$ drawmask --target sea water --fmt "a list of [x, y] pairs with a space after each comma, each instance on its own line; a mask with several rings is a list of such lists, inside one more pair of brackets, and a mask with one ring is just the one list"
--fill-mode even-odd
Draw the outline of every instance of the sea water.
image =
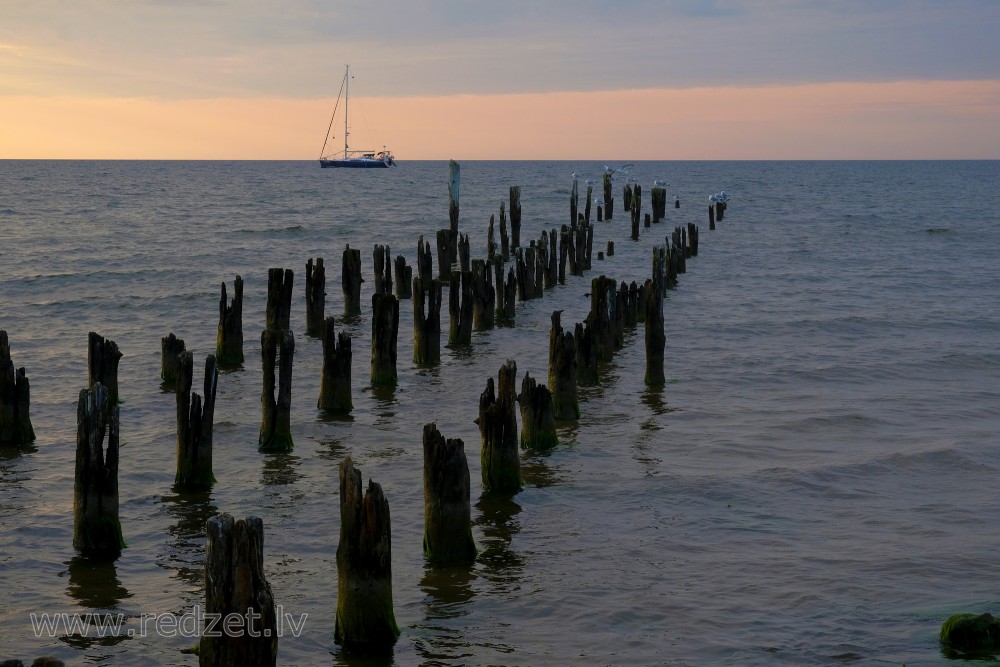
[[[442, 310], [442, 363], [429, 369], [412, 364], [412, 301], [400, 303], [398, 386], [388, 393], [370, 388], [372, 249], [379, 242], [414, 266], [417, 242], [448, 226], [448, 163], [403, 161], [389, 170], [323, 170], [314, 162], [156, 162], [0, 161], [0, 329], [7, 330], [15, 366], [27, 368], [36, 441], [28, 447], [0, 449], [0, 658], [58, 657], [70, 664], [197, 665], [192, 634], [155, 618], [190, 619], [204, 603], [204, 523], [216, 513], [263, 518], [265, 570], [277, 603], [304, 627], [279, 639], [279, 665], [355, 664], [359, 659], [334, 644], [339, 527], [338, 466], [346, 457], [384, 490], [391, 509], [394, 609], [402, 633], [387, 662], [403, 665], [736, 664], [941, 664], [938, 630], [950, 613], [1000, 611], [996, 562], [1000, 540], [1000, 224], [997, 161], [859, 162], [639, 162], [616, 176], [614, 219], [595, 222], [593, 269], [517, 306], [515, 324], [474, 334], [471, 346], [447, 348], [447, 307]], [[643, 325], [630, 332], [596, 387], [581, 388], [581, 418], [558, 426], [560, 444], [550, 453], [522, 452], [523, 491], [506, 500], [482, 493], [478, 397], [506, 359], [544, 383], [551, 313], [561, 309], [565, 329], [586, 317], [593, 277], [641, 282], [650, 276], [652, 250], [688, 221], [700, 225], [700, 249], [665, 301], [665, 388], [646, 388]], [[85, 384], [89, 330], [118, 342], [121, 407], [120, 515], [127, 547], [113, 563], [83, 558], [72, 547], [76, 400]], [[220, 293], [239, 274], [245, 282], [243, 321], [246, 363], [219, 377], [214, 429], [215, 487], [207, 494], [174, 491], [176, 399], [160, 384], [160, 339], [173, 331], [195, 353], [195, 391], [200, 390], [204, 356], [214, 352]], [[462, 162], [459, 229], [469, 236], [473, 257], [485, 256], [488, 224], [515, 185], [521, 186], [522, 245], [568, 222], [572, 172], [594, 180], [597, 199], [605, 164], [617, 169], [621, 161]], [[472, 522], [480, 558], [469, 568], [432, 569], [422, 558], [422, 427], [428, 422], [465, 443], [472, 481]], [[262, 379], [259, 347], [269, 267], [294, 269], [293, 452], [258, 452]], [[317, 410], [322, 344], [304, 333], [304, 265], [318, 256], [327, 264], [327, 310], [352, 337], [354, 410], [348, 418], [326, 419]], [[668, 181], [668, 216], [632, 241], [621, 194], [626, 177], [642, 185], [645, 212], [654, 178]], [[35, 632], [31, 616], [92, 613], [123, 617], [117, 636]], [[345, 320], [338, 268], [346, 246], [362, 250], [364, 314]], [[708, 230], [707, 197], [724, 189], [731, 197], [725, 218]], [[611, 240], [615, 255], [597, 259]]]

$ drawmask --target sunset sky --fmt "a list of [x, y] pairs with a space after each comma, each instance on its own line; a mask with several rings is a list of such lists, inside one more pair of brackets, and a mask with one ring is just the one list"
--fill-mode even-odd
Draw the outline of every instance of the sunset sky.
[[[346, 62], [352, 67], [352, 147], [393, 149], [398, 159], [827, 159], [1000, 158], [1000, 0], [531, 0], [72, 0], [0, 0], [0, 158], [314, 159], [319, 156]], [[342, 127], [332, 141], [343, 147]]]

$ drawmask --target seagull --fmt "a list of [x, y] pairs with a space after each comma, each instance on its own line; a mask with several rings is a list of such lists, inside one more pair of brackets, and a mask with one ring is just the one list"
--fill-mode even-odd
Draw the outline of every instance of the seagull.
[[657, 179], [659, 180], [654, 180], [653, 185], [655, 187], [662, 187], [666, 185], [666, 181]]
[[595, 180], [593, 179], [586, 179], [585, 182], [586, 185], [591, 186], [595, 184]]

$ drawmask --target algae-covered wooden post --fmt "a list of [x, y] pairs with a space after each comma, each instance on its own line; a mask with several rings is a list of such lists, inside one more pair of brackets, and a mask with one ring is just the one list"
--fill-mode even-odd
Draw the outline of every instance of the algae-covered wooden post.
[[[498, 297], [497, 320], [508, 324], [514, 321], [516, 311], [517, 281], [513, 266], [508, 269], [506, 280], [503, 284], [502, 289], [503, 293], [502, 306], [501, 311], [501, 301]], [[497, 286], [498, 294], [501, 289], [500, 285]]]
[[520, 198], [521, 194], [521, 190], [520, 186], [510, 186], [509, 195], [509, 208], [511, 227], [511, 248], [520, 247], [521, 217], [522, 212]]
[[605, 207], [604, 212], [604, 220], [612, 220], [613, 216], [613, 202], [614, 204], [612, 185], [612, 171], [606, 170], [603, 176], [603, 186]]
[[177, 362], [176, 417], [177, 434], [176, 443], [176, 465], [175, 486], [184, 489], [209, 489], [216, 480], [212, 470], [212, 440], [214, 415], [218, 378], [218, 372], [214, 355], [206, 357], [203, 396], [192, 392], [193, 376], [193, 353], [186, 351], [179, 354]]
[[482, 259], [472, 260], [472, 280], [473, 330], [478, 331], [493, 329], [495, 322], [495, 309], [496, 293], [492, 281], [492, 272], [487, 265], [487, 261]]
[[335, 643], [358, 650], [380, 650], [394, 643], [399, 635], [393, 609], [391, 561], [391, 539], [389, 506], [379, 484], [369, 480], [366, 493], [362, 496], [362, 474], [354, 467], [352, 459], [348, 458], [339, 465], [339, 491], [341, 522], [340, 536], [336, 554], [338, 585], [337, 607], [335, 625]]
[[546, 288], [551, 288], [557, 285], [559, 281], [559, 264], [558, 235], [556, 230], [553, 229], [548, 231], [547, 238], [548, 245], [547, 256], [547, 265], [545, 271], [545, 279], [544, 283]]
[[88, 386], [93, 386], [97, 383], [102, 384], [107, 391], [108, 399], [111, 404], [116, 404], [120, 402], [118, 383], [118, 373], [119, 361], [123, 355], [114, 341], [108, 340], [94, 332], [89, 332], [88, 339]]
[[347, 414], [353, 409], [351, 391], [351, 375], [352, 359], [351, 336], [343, 331], [336, 333], [334, 320], [332, 316], [325, 319], [322, 339], [323, 343], [323, 358], [320, 391], [317, 408], [335, 414]]
[[227, 368], [237, 367], [244, 362], [242, 319], [243, 279], [237, 274], [234, 283], [234, 295], [231, 304], [227, 304], [226, 284], [222, 283], [220, 303], [219, 307], [220, 315], [217, 331], [216, 352], [216, 359], [220, 367]]
[[645, 300], [644, 304], [645, 330], [646, 364], [644, 380], [646, 384], [655, 387], [663, 385], [665, 381], [663, 364], [665, 343], [663, 300], [659, 287], [651, 280], [647, 278], [644, 292]]
[[178, 356], [185, 351], [185, 342], [181, 339], [177, 338], [175, 334], [171, 332], [168, 336], [161, 339], [161, 370], [160, 377], [166, 387], [171, 389], [175, 385], [177, 378], [177, 366]]
[[290, 322], [291, 304], [294, 274], [292, 269], [270, 268], [268, 272], [268, 285], [265, 316], [265, 328], [273, 330], [290, 330]]
[[960, 658], [968, 660], [986, 660], [993, 664], [997, 653], [1000, 653], [1000, 620], [989, 613], [961, 613], [950, 616], [942, 625], [939, 634], [939, 640], [944, 650], [945, 658]]
[[35, 434], [29, 417], [30, 399], [30, 387], [24, 367], [15, 368], [11, 357], [7, 332], [0, 329], [0, 445], [23, 445], [35, 440]]
[[472, 292], [472, 276], [471, 271], [452, 271], [450, 280], [449, 303], [450, 324], [449, 329], [448, 344], [452, 346], [461, 345], [467, 345], [471, 343], [473, 313]]
[[78, 401], [76, 459], [74, 493], [74, 523], [73, 546], [86, 555], [117, 557], [125, 546], [119, 516], [118, 472], [119, 466], [119, 406], [110, 399], [110, 393], [103, 384], [97, 382], [90, 388], [81, 390]]
[[433, 268], [433, 256], [430, 243], [424, 241], [423, 234], [418, 239], [417, 258], [417, 277], [419, 277], [424, 289], [428, 289], [434, 277]]
[[560, 321], [562, 310], [552, 312], [549, 347], [548, 384], [551, 392], [554, 418], [562, 420], [579, 419], [580, 413], [577, 385], [577, 359], [576, 344], [573, 333], [563, 331]]
[[399, 319], [399, 302], [394, 295], [374, 293], [372, 297], [371, 377], [372, 384], [378, 386], [394, 386], [397, 381], [397, 342]]
[[516, 393], [516, 363], [509, 359], [499, 370], [498, 392], [492, 377], [488, 378], [486, 390], [480, 396], [478, 423], [482, 439], [481, 460], [482, 483], [485, 490], [506, 493], [518, 491], [522, 488], [519, 459], [517, 422], [515, 409]]
[[375, 284], [375, 291], [386, 294], [393, 293], [392, 284], [392, 264], [390, 258], [390, 250], [389, 245], [375, 244], [373, 253]]
[[315, 261], [311, 258], [306, 262], [305, 283], [306, 315], [306, 333], [311, 336], [318, 336], [322, 334], [325, 314], [325, 269], [323, 259], [318, 257]]
[[497, 254], [498, 248], [496, 241], [495, 222], [495, 215], [491, 215], [488, 226], [487, 245], [487, 261], [492, 261], [493, 257]]
[[522, 449], [531, 449], [540, 450], [549, 449], [558, 444], [558, 439], [555, 426], [555, 418], [552, 394], [545, 384], [539, 384], [526, 372], [521, 384], [521, 391], [517, 398], [520, 409], [522, 424], [520, 439], [520, 445]]
[[412, 286], [413, 272], [412, 267], [407, 265], [403, 255], [399, 255], [394, 259], [395, 295], [400, 300], [412, 298]]
[[591, 215], [593, 191], [593, 181], [589, 179], [586, 182], [587, 186], [584, 218], [585, 224], [590, 224], [591, 220]]
[[424, 424], [423, 433], [424, 529], [423, 546], [424, 555], [435, 565], [470, 564], [475, 560], [477, 553], [471, 530], [470, 477], [463, 439], [446, 439], [438, 430], [435, 423]]
[[276, 663], [279, 631], [273, 593], [265, 576], [263, 552], [263, 521], [254, 515], [236, 521], [229, 513], [210, 517], [206, 525], [205, 560], [205, 618], [218, 620], [213, 632], [202, 632], [198, 649], [200, 667], [228, 667], [234, 665], [245, 667], [273, 667]]
[[591, 308], [588, 318], [589, 326], [593, 328], [593, 332], [597, 356], [600, 361], [610, 361], [613, 357], [615, 348], [614, 343], [614, 334], [612, 325], [613, 311], [615, 304], [614, 297], [616, 281], [603, 275], [592, 279], [591, 292]]
[[342, 289], [344, 297], [344, 311], [346, 316], [356, 316], [361, 314], [361, 304], [360, 297], [361, 285], [363, 281], [361, 269], [361, 254], [359, 249], [353, 249], [347, 244], [343, 253], [342, 274]]
[[441, 282], [433, 278], [429, 287], [425, 287], [420, 278], [413, 278], [414, 330], [414, 347], [413, 360], [416, 365], [434, 365], [440, 363], [440, 311], [442, 296], [442, 289]]
[[458, 263], [461, 271], [466, 272], [471, 270], [471, 265], [470, 244], [468, 234], [458, 234]]
[[[290, 451], [293, 447], [290, 417], [292, 374], [294, 351], [294, 338], [291, 331], [266, 329], [262, 332], [261, 339], [263, 378], [263, 387], [261, 396], [262, 418], [259, 436], [259, 448], [265, 451]], [[275, 395], [276, 379], [275, 368], [278, 363], [277, 384], [277, 395]]]

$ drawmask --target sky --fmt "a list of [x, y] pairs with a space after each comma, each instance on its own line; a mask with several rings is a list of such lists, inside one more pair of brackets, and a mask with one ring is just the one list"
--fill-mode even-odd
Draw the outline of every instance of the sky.
[[[351, 147], [392, 149], [398, 159], [651, 159], [1000, 159], [1000, 0], [247, 0], [0, 0], [0, 158], [111, 159], [317, 159], [324, 144], [346, 64], [351, 64]], [[343, 120], [337, 119], [328, 145], [343, 149]]]

